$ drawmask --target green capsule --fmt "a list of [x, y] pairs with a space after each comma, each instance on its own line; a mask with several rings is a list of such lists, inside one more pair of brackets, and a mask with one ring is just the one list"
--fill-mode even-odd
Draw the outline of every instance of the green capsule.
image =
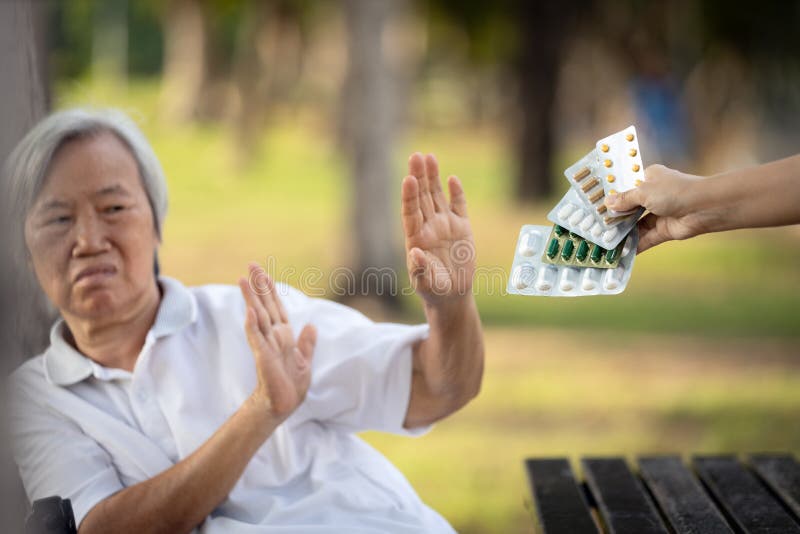
[[571, 257], [574, 249], [574, 242], [569, 238], [564, 244], [561, 256], [564, 261], [568, 261]]
[[619, 248], [609, 249], [606, 255], [606, 259], [609, 264], [614, 263], [614, 262], [619, 254]]
[[546, 252], [546, 254], [551, 260], [557, 255], [559, 248], [559, 241], [557, 238], [553, 238], [550, 243]]
[[573, 232], [569, 232], [569, 237], [573, 239], [579, 239], [580, 237], [579, 235]]
[[566, 229], [559, 225], [555, 225], [554, 228], [554, 232], [558, 237], [562, 236], [566, 233]]
[[578, 247], [576, 254], [576, 258], [580, 261], [584, 261], [588, 255], [589, 249], [589, 244], [585, 241], [581, 241]]
[[605, 252], [605, 250], [601, 247], [600, 246], [595, 244], [593, 251], [592, 249], [591, 257], [591, 261], [595, 263], [599, 263], [603, 256]]

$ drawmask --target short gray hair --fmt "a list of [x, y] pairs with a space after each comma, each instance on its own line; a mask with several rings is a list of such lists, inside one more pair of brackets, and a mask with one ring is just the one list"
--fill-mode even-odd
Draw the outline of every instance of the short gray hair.
[[[168, 199], [166, 180], [161, 166], [152, 148], [144, 135], [132, 119], [119, 110], [107, 109], [74, 108], [53, 113], [35, 125], [13, 150], [6, 163], [4, 172], [8, 196], [9, 208], [13, 213], [11, 224], [16, 226], [17, 234], [24, 228], [24, 221], [43, 186], [53, 158], [57, 150], [68, 141], [107, 132], [115, 134], [127, 147], [136, 161], [143, 187], [150, 203], [157, 235], [161, 238], [164, 219], [166, 215]], [[15, 239], [24, 239], [23, 235], [15, 235]]]

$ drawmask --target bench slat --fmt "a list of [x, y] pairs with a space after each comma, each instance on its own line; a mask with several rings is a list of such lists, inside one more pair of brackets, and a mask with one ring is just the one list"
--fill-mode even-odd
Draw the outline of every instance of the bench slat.
[[551, 459], [526, 459], [526, 469], [537, 515], [542, 532], [546, 534], [598, 534], [598, 530], [577, 484], [568, 460], [564, 458], [555, 458]]
[[585, 478], [595, 498], [608, 530], [612, 534], [669, 534], [655, 508], [639, 482], [630, 470], [623, 458], [584, 458], [582, 462]]
[[784, 502], [800, 520], [800, 465], [790, 454], [754, 454], [749, 457], [750, 464], [758, 474]]
[[677, 534], [734, 534], [720, 512], [694, 476], [684, 464], [678, 456], [661, 456], [659, 457], [640, 457], [638, 460], [641, 476], [655, 498], [660, 508]]
[[739, 528], [749, 534], [800, 534], [800, 528], [780, 503], [775, 500], [752, 472], [748, 470], [732, 456], [698, 456], [693, 459], [694, 468]]

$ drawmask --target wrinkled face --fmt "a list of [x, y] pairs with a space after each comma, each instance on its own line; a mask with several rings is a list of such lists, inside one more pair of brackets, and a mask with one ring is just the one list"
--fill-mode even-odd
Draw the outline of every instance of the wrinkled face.
[[25, 220], [25, 238], [35, 273], [41, 286], [51, 301], [63, 314], [90, 320], [112, 320], [134, 307], [155, 283], [153, 267], [158, 239], [151, 208], [140, 178], [136, 162], [126, 145], [113, 134], [104, 132], [67, 142], [58, 149], [52, 161], [43, 187]]

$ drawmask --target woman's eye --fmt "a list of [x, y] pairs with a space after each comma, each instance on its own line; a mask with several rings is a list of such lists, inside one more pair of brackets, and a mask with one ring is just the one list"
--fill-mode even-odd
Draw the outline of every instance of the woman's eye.
[[51, 224], [64, 224], [69, 222], [71, 218], [69, 217], [71, 216], [64, 215], [56, 217], [55, 217], [49, 221], [47, 221]]
[[105, 209], [106, 214], [107, 213], [116, 213], [123, 210], [125, 206], [119, 205], [113, 205], [115, 206], [110, 206]]

